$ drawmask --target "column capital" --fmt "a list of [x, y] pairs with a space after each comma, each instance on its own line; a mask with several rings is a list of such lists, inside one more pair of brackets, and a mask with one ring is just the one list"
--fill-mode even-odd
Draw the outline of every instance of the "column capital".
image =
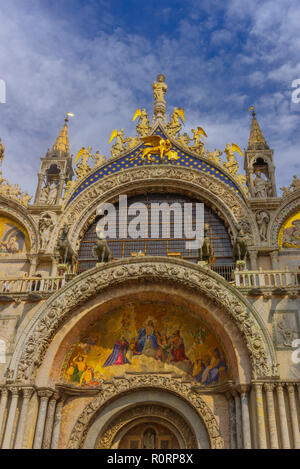
[[240, 384], [237, 388], [238, 390], [242, 395], [247, 394], [248, 394], [248, 392], [250, 388], [250, 386], [246, 384]]
[[276, 384], [274, 383], [264, 383], [264, 388], [266, 391], [267, 392], [273, 392], [274, 388], [275, 390]]
[[25, 387], [23, 388], [22, 389], [22, 390], [24, 398], [26, 398], [30, 399], [35, 390], [35, 388], [33, 387]]
[[50, 401], [55, 401], [55, 402], [59, 400], [61, 396], [59, 392], [55, 391], [54, 392], [52, 396], [51, 395]]
[[9, 391], [7, 387], [3, 387], [2, 389], [1, 387], [1, 396], [8, 396]]
[[41, 388], [37, 390], [37, 393], [41, 400], [47, 400], [52, 396], [54, 391], [48, 388]]
[[289, 394], [294, 394], [295, 392], [295, 390], [294, 383], [288, 383], [286, 387], [287, 387], [287, 390]]
[[11, 392], [13, 396], [18, 396], [21, 389], [20, 387], [15, 386], [11, 386], [8, 388], [10, 392]]
[[283, 392], [284, 384], [285, 383], [277, 383], [276, 386], [276, 390], [279, 392]]

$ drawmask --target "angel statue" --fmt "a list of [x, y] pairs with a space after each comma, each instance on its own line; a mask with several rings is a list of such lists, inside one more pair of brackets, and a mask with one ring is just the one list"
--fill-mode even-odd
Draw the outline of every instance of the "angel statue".
[[207, 150], [206, 154], [209, 159], [215, 163], [220, 164], [221, 164], [221, 158], [220, 158], [223, 153], [222, 151], [216, 149], [212, 152], [210, 152]]
[[224, 162], [223, 165], [233, 176], [235, 176], [239, 168], [239, 164], [235, 157], [234, 153], [237, 152], [242, 156], [244, 156], [241, 150], [238, 145], [234, 143], [232, 143], [231, 147], [229, 143], [228, 142], [224, 151], [225, 155], [226, 153], [227, 162]]
[[148, 162], [154, 162], [156, 158], [151, 158], [150, 155], [159, 155], [161, 163], [166, 163], [168, 159], [171, 162], [180, 158], [175, 151], [171, 151], [172, 144], [169, 139], [164, 139], [157, 135], [152, 135], [154, 136], [142, 137], [141, 139], [144, 143], [146, 147], [141, 149], [135, 156], [131, 158], [131, 160], [136, 158], [141, 154], [141, 159], [144, 165], [147, 157]]
[[171, 121], [167, 124], [167, 128], [168, 132], [171, 136], [176, 136], [180, 131], [182, 127], [182, 123], [184, 123], [185, 119], [185, 117], [183, 109], [175, 107], [173, 113], [171, 117]]
[[189, 144], [191, 139], [187, 133], [186, 132], [183, 134], [179, 134], [176, 139], [179, 145], [183, 146], [188, 147]]
[[138, 133], [141, 137], [147, 136], [149, 134], [150, 128], [150, 123], [148, 115], [145, 108], [142, 109], [137, 109], [132, 120], [133, 121], [135, 121], [139, 116], [139, 120], [136, 129]]
[[106, 159], [105, 155], [100, 155], [99, 151], [97, 150], [95, 154], [96, 155], [91, 155], [92, 158], [95, 164], [94, 163], [94, 167], [97, 167], [103, 164], [106, 160]]
[[2, 162], [4, 158], [5, 147], [0, 137], [0, 167], [2, 164]]
[[206, 137], [207, 139], [207, 135], [203, 128], [202, 128], [198, 126], [197, 129], [198, 130], [192, 129], [193, 137], [194, 142], [190, 149], [202, 156], [205, 156], [204, 146], [204, 142], [200, 139]]
[[74, 164], [80, 159], [81, 159], [80, 163], [78, 163], [75, 170], [76, 174], [79, 179], [85, 176], [92, 168], [88, 165], [88, 161], [91, 156], [91, 153], [92, 147], [88, 147], [86, 150], [83, 146], [79, 151], [75, 159], [73, 164]]
[[118, 132], [116, 128], [112, 133], [110, 137], [109, 144], [116, 138], [116, 143], [112, 146], [111, 151], [111, 157], [113, 157], [117, 156], [121, 153], [126, 150], [127, 139], [124, 136], [124, 129], [122, 129]]
[[161, 101], [165, 103], [165, 99], [164, 96], [167, 90], [167, 86], [165, 83], [165, 77], [163, 74], [159, 74], [157, 77], [157, 82], [154, 82], [153, 85], [154, 100], [157, 101]]

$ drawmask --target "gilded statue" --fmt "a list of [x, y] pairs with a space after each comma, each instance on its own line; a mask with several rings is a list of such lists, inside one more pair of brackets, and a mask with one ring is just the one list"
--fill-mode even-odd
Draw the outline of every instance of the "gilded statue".
[[105, 163], [106, 159], [105, 155], [100, 155], [99, 151], [97, 150], [95, 153], [95, 155], [91, 155], [92, 159], [94, 162], [94, 168], [95, 168]]
[[176, 139], [179, 145], [186, 147], [188, 147], [189, 144], [191, 139], [189, 135], [185, 132], [184, 134], [179, 134]]
[[163, 74], [159, 74], [157, 77], [157, 82], [154, 82], [153, 85], [153, 90], [154, 100], [157, 101], [161, 101], [165, 103], [165, 99], [164, 97], [167, 90], [167, 86], [165, 83], [165, 77]]
[[127, 138], [127, 141], [128, 149], [134, 148], [136, 146], [140, 143], [140, 138], [137, 136], [133, 137], [131, 137]]
[[208, 158], [209, 159], [215, 163], [221, 165], [221, 158], [220, 158], [223, 153], [222, 151], [215, 149], [213, 152], [209, 152], [207, 149], [206, 155]]
[[191, 146], [191, 150], [201, 155], [201, 156], [205, 156], [204, 143], [201, 139], [202, 138], [207, 137], [207, 135], [203, 128], [202, 128], [198, 126], [197, 129], [192, 129], [193, 137], [193, 145]]
[[110, 137], [110, 139], [108, 143], [110, 143], [115, 139], [116, 139], [116, 143], [112, 146], [111, 151], [111, 157], [115, 157], [120, 155], [121, 153], [127, 149], [127, 140], [128, 140], [124, 135], [124, 129], [122, 129], [118, 132], [116, 128], [112, 133]]
[[175, 137], [180, 131], [182, 127], [182, 123], [185, 121], [185, 117], [183, 109], [175, 107], [173, 111], [173, 113], [171, 117], [171, 121], [167, 124], [167, 128], [168, 132], [170, 135]]
[[[138, 109], [135, 113], [133, 120], [134, 122], [139, 116], [139, 120], [136, 129], [138, 133], [141, 137], [147, 136], [149, 134], [150, 130], [150, 123], [148, 115], [145, 108], [142, 109]], [[129, 145], [130, 147], [130, 142]]]
[[152, 136], [144, 137], [140, 138], [144, 143], [146, 147], [141, 149], [138, 154], [131, 158], [131, 160], [137, 158], [141, 155], [141, 159], [144, 164], [147, 158], [150, 163], [156, 160], [149, 155], [159, 155], [161, 163], [166, 163], [167, 161], [171, 161], [179, 159], [179, 157], [176, 152], [171, 150], [172, 145], [169, 139], [164, 139], [157, 135]]
[[224, 162], [223, 165], [233, 176], [235, 176], [239, 168], [239, 164], [236, 158], [235, 157], [235, 152], [237, 152], [242, 156], [244, 155], [239, 147], [239, 146], [233, 143], [231, 146], [228, 142], [224, 151], [225, 155], [226, 153], [227, 162]]
[[293, 180], [289, 187], [282, 187], [279, 189], [283, 191], [283, 195], [281, 196], [285, 197], [292, 193], [293, 192], [297, 190], [300, 190], [300, 180], [296, 175], [293, 176]]
[[0, 165], [1, 167], [4, 157], [5, 147], [0, 137]]
[[83, 177], [92, 169], [90, 165], [89, 167], [88, 161], [91, 156], [92, 156], [91, 153], [92, 147], [88, 147], [86, 150], [84, 146], [79, 151], [75, 159], [73, 164], [75, 164], [80, 158], [80, 163], [78, 163], [76, 167], [75, 172], [79, 180]]

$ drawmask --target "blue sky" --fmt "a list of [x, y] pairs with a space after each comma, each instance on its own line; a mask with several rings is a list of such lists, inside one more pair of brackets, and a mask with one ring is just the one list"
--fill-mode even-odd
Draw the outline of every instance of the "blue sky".
[[207, 147], [224, 149], [227, 142], [236, 142], [244, 149], [247, 145], [251, 120], [248, 109], [251, 104], [255, 104], [259, 121], [269, 145], [274, 149], [278, 188], [291, 182], [293, 173], [300, 177], [300, 104], [292, 104], [292, 81], [300, 77], [300, 3], [296, 0], [253, 0], [165, 1], [43, 0], [10, 0], [0, 3], [0, 78], [6, 81], [8, 102], [0, 105], [0, 134], [6, 146], [6, 155], [3, 165], [4, 176], [11, 183], [18, 182], [22, 188], [34, 194], [40, 159], [53, 143], [62, 125], [66, 111], [76, 113], [69, 126], [72, 153], [76, 154], [82, 146], [92, 146], [94, 150], [109, 155], [108, 139], [113, 128], [125, 128], [127, 136], [135, 134], [135, 125], [131, 122], [135, 109], [145, 106], [151, 116], [153, 107], [152, 84], [158, 73], [165, 73], [168, 89], [166, 97], [169, 115], [174, 106], [181, 106], [186, 112], [185, 132], [200, 124], [208, 134]]

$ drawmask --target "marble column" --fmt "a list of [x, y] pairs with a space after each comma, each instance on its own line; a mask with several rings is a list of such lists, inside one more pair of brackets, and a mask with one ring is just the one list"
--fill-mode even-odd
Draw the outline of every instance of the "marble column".
[[34, 390], [35, 389], [30, 387], [26, 387], [22, 389], [23, 393], [23, 401], [20, 415], [19, 420], [16, 437], [14, 447], [16, 449], [22, 449], [23, 447], [23, 441], [25, 428], [28, 409], [29, 402]]
[[2, 388], [1, 392], [0, 411], [0, 448], [1, 446], [2, 437], [4, 432], [4, 427], [5, 415], [7, 406], [8, 396], [8, 389], [6, 388]]
[[276, 419], [274, 403], [274, 398], [273, 393], [275, 386], [273, 383], [265, 383], [264, 387], [266, 394], [267, 410], [269, 429], [270, 441], [271, 449], [277, 449], [280, 447], [279, 446], [276, 423]]
[[271, 250], [270, 255], [272, 270], [278, 270], [279, 266], [278, 265], [278, 250], [274, 251], [272, 251]]
[[280, 421], [280, 425], [282, 441], [282, 445], [283, 449], [288, 449], [290, 448], [290, 444], [289, 437], [287, 420], [285, 404], [284, 397], [283, 389], [283, 385], [281, 384], [277, 384], [276, 388], [278, 400], [279, 411]]
[[265, 420], [263, 404], [263, 395], [262, 384], [256, 383], [254, 386], [255, 389], [256, 403], [257, 425], [259, 449], [267, 449], [266, 431], [265, 424]]
[[299, 449], [300, 447], [300, 437], [298, 420], [297, 415], [297, 409], [295, 395], [295, 389], [293, 384], [289, 384], [287, 387], [289, 397], [292, 425], [294, 444], [294, 449]]
[[57, 401], [59, 397], [59, 393], [54, 393], [49, 402], [48, 409], [45, 426], [43, 442], [42, 447], [44, 449], [50, 449], [53, 429], [54, 421], [56, 406]]
[[43, 183], [44, 175], [41, 173], [39, 173], [38, 176], [38, 185], [35, 197], [34, 204], [37, 204], [39, 201], [39, 199], [41, 191], [42, 183]]
[[257, 263], [257, 255], [258, 255], [257, 251], [249, 251], [250, 264], [250, 268], [253, 272], [254, 271], [258, 270]]
[[43, 439], [45, 422], [46, 418], [48, 403], [49, 398], [53, 395], [53, 391], [47, 388], [43, 388], [36, 391], [40, 399], [38, 417], [36, 426], [35, 435], [33, 446], [33, 449], [41, 449]]
[[228, 403], [229, 414], [230, 430], [230, 447], [231, 449], [235, 449], [237, 448], [236, 435], [236, 422], [235, 407], [235, 403], [234, 398], [231, 392], [229, 390], [226, 394], [226, 396]]
[[9, 389], [12, 395], [11, 400], [6, 426], [2, 447], [4, 449], [10, 449], [11, 447], [11, 443], [12, 433], [14, 428], [14, 424], [15, 420], [17, 407], [18, 403], [19, 393], [19, 388], [17, 387], [10, 387]]
[[58, 447], [60, 430], [61, 420], [63, 407], [65, 402], [65, 398], [62, 398], [57, 404], [56, 409], [54, 423], [53, 428], [51, 445], [51, 449], [57, 449]]
[[240, 388], [241, 400], [242, 416], [242, 420], [243, 442], [243, 447], [246, 449], [251, 449], [251, 440], [250, 419], [249, 411], [248, 394], [248, 386], [244, 385], [241, 385]]
[[241, 402], [239, 393], [236, 389], [235, 391], [234, 389], [233, 394], [235, 405], [235, 414], [236, 434], [236, 444], [238, 449], [242, 449], [243, 447], [242, 432], [242, 421], [241, 406]]

